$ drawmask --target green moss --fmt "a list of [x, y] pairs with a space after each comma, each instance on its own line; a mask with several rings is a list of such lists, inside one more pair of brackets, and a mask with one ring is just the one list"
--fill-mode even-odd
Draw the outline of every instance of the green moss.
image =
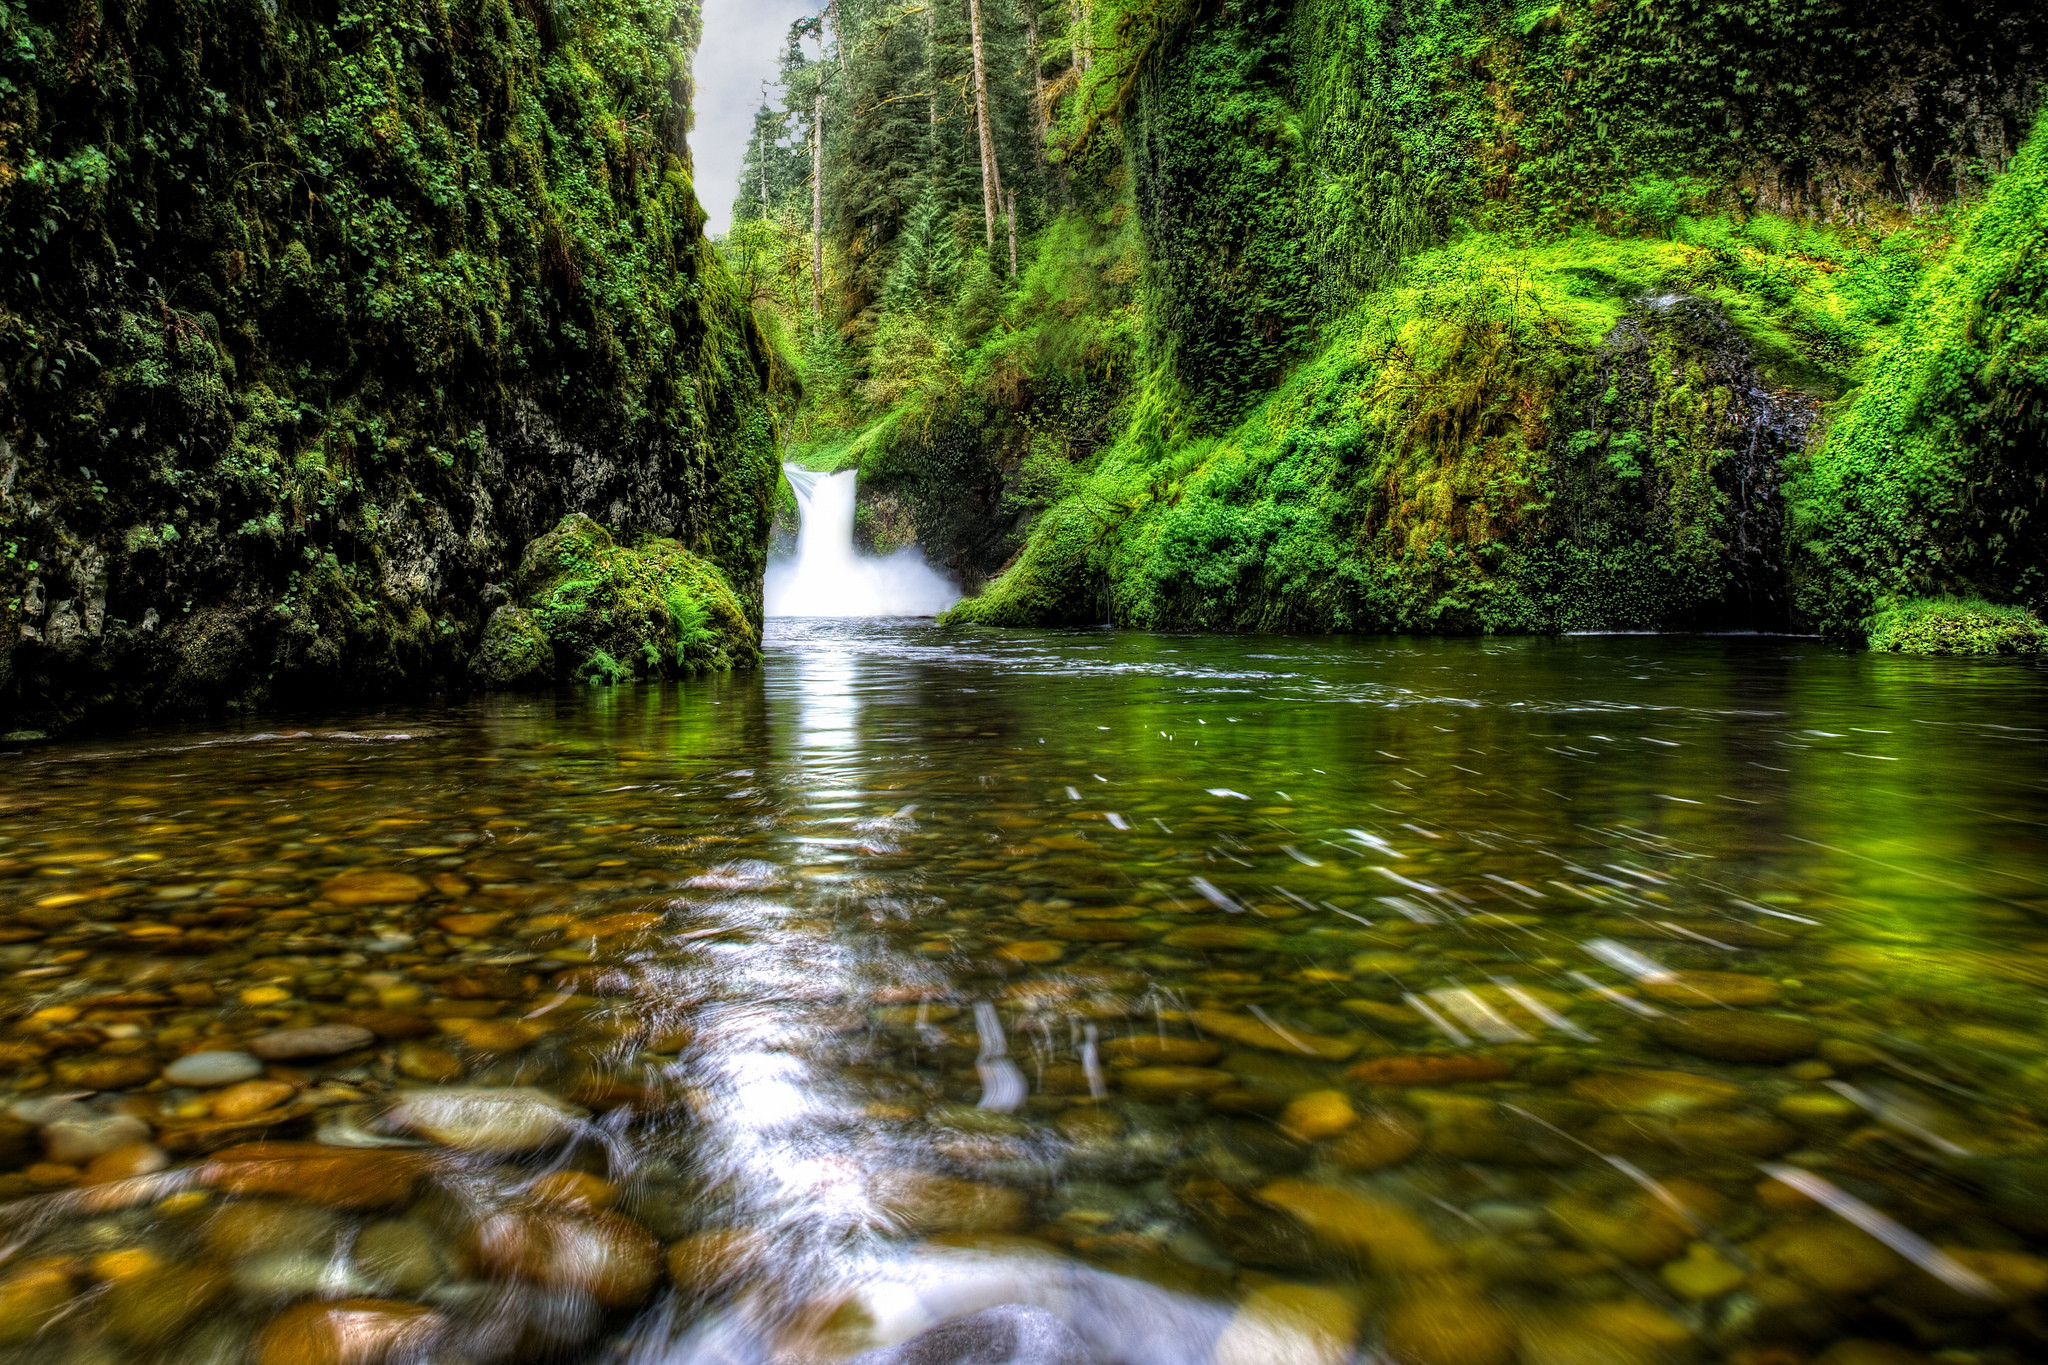
[[537, 614], [529, 609], [507, 606], [498, 608], [490, 618], [472, 665], [472, 674], [481, 687], [507, 689], [550, 684], [555, 680], [556, 663], [553, 645]]
[[518, 589], [559, 670], [593, 682], [612, 682], [628, 676], [671, 677], [758, 663], [758, 630], [717, 569], [670, 538], [642, 537], [629, 546], [618, 544], [607, 529], [588, 517], [574, 514], [528, 546], [519, 569]]
[[0, 612], [0, 714], [47, 725], [389, 693], [465, 679], [485, 642], [487, 586], [509, 579], [525, 543], [576, 509], [600, 510], [629, 534], [667, 537], [716, 567], [756, 623], [775, 470], [778, 362], [704, 235], [685, 144], [696, 9], [636, 0], [538, 4], [485, 0], [346, 0], [337, 6], [229, 0], [77, 7], [62, 0], [0, 0]]
[[2048, 120], [2043, 120], [1985, 199], [1961, 213], [1953, 243], [1902, 308], [1897, 333], [1817, 450], [1801, 465], [1794, 484], [1795, 584], [1805, 615], [1828, 632], [1852, 638], [1880, 599], [1967, 593], [2040, 606], [2048, 605], [2048, 497], [2041, 480], [2042, 445], [2048, 438]]
[[1882, 606], [1871, 620], [1868, 641], [1870, 649], [1918, 655], [2037, 655], [2048, 646], [2048, 630], [2032, 612], [2020, 607], [1993, 604], [1978, 599], [1915, 599]]

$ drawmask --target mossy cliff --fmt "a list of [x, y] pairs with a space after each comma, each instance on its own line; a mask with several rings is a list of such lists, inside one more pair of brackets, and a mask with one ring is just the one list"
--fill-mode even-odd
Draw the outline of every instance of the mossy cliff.
[[388, 693], [471, 676], [491, 613], [516, 595], [527, 545], [574, 512], [674, 543], [679, 577], [744, 608], [743, 639], [701, 654], [705, 664], [752, 650], [773, 483], [775, 359], [704, 235], [685, 145], [696, 10], [627, 0], [204, 0], [172, 6], [130, 0], [0, 0], [0, 729]]
[[[947, 293], [847, 318], [803, 357], [816, 380], [801, 427], [814, 460], [859, 462], [876, 488], [918, 488], [970, 471], [956, 506], [995, 506], [987, 551], [1015, 558], [955, 619], [994, 624], [1096, 621], [1201, 629], [1524, 631], [1615, 628], [1798, 628], [1859, 640], [1886, 603], [1949, 595], [2048, 605], [2042, 527], [2048, 128], [2035, 131], [2048, 55], [2048, 12], [2016, 0], [1959, 8], [1896, 0], [1765, 5], [1739, 0], [1252, 0], [1100, 0], [1084, 27], [1043, 44], [1054, 174], [1021, 273], [975, 331], [971, 263]], [[932, 256], [906, 232], [900, 257]]]

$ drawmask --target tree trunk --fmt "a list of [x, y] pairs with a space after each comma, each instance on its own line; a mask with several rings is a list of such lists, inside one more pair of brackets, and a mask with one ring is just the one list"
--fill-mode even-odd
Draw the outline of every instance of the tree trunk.
[[982, 169], [986, 246], [992, 252], [995, 245], [995, 229], [996, 207], [1000, 197], [1000, 184], [996, 169], [989, 115], [988, 85], [986, 77], [980, 0], [969, 0], [970, 27], [977, 124]]
[[1072, 27], [1072, 59], [1075, 70], [1084, 74], [1090, 69], [1092, 62], [1088, 44], [1090, 40], [1089, 27], [1090, 11], [1087, 0], [1070, 0], [1070, 11]]
[[1006, 216], [1008, 233], [1009, 265], [1010, 276], [1013, 280], [1017, 277], [1018, 263], [1016, 223], [1016, 198], [1014, 190], [1008, 193], [1006, 204]]
[[1042, 166], [1044, 162], [1044, 147], [1047, 129], [1047, 114], [1040, 63], [1039, 34], [1037, 18], [1037, 0], [1022, 0], [1027, 32], [1028, 55], [1033, 103], [1033, 156]]
[[822, 317], [822, 154], [824, 130], [825, 95], [822, 80], [815, 96], [812, 136], [813, 144], [813, 192], [812, 196], [813, 266], [813, 297], [814, 311]]
[[924, 27], [927, 61], [928, 107], [928, 127], [935, 132], [938, 123], [937, 112], [937, 97], [939, 85], [938, 64], [935, 37], [935, 16], [936, 0], [927, 0], [924, 9]]

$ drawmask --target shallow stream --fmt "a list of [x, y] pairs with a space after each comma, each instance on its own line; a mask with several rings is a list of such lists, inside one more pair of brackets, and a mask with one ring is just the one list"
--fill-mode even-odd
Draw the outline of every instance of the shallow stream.
[[910, 623], [782, 621], [758, 675], [34, 749], [0, 765], [0, 1345], [17, 1362], [740, 1362], [841, 1360], [997, 1303], [1048, 1309], [1101, 1365], [1292, 1365], [1382, 1356], [1416, 1365], [2011, 1364], [2048, 1357], [2048, 1019], [2048, 679], [2031, 667], [1896, 660], [1775, 639], [1305, 640], [943, 631]]

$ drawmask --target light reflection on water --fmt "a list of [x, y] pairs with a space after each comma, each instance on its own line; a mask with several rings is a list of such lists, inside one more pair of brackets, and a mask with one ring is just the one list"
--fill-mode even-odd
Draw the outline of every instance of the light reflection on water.
[[[762, 674], [667, 688], [504, 699], [313, 726], [84, 744], [24, 753], [0, 773], [0, 1054], [10, 1114], [0, 1125], [0, 1343], [30, 1361], [626, 1358], [639, 1361], [837, 1360], [996, 1304], [1046, 1308], [1101, 1362], [1339, 1361], [1369, 1351], [1420, 1365], [1736, 1362], [2026, 1361], [2041, 1354], [2032, 1297], [2048, 1290], [2048, 1072], [2039, 1061], [2048, 967], [2038, 671], [1854, 656], [1791, 640], [1345, 641], [940, 632], [924, 624], [776, 622]], [[366, 1027], [369, 1045], [248, 1064], [254, 1079], [169, 1083], [158, 1073], [188, 1052], [238, 1052], [279, 1029]]]

